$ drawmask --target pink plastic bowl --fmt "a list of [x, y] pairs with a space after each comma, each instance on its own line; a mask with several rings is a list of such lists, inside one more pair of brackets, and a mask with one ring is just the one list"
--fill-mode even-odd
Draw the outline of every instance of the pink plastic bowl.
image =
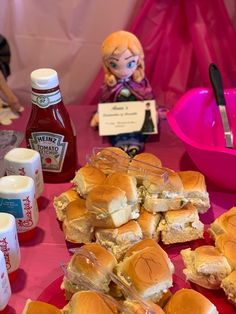
[[[197, 167], [203, 174], [220, 187], [233, 190], [236, 190], [236, 139], [234, 139], [234, 149], [225, 148], [225, 142], [223, 128], [219, 111], [212, 90], [205, 88], [196, 88], [189, 91], [180, 98], [172, 110], [168, 113], [167, 117], [169, 124], [173, 131], [183, 142], [190, 157]], [[226, 106], [232, 133], [236, 136], [236, 89], [225, 90]]]

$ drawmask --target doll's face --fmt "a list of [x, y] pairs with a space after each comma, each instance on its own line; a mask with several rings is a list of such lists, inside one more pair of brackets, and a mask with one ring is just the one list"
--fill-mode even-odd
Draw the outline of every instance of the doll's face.
[[135, 55], [132, 54], [129, 49], [126, 49], [122, 54], [118, 55], [112, 55], [108, 58], [107, 63], [107, 65], [110, 70], [114, 76], [120, 79], [124, 79], [129, 78], [133, 74], [137, 67], [139, 56]]

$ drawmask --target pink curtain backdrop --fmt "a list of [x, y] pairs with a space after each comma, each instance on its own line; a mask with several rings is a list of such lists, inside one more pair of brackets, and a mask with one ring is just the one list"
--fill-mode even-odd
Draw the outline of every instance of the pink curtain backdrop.
[[[145, 54], [146, 75], [156, 95], [157, 104], [169, 108], [173, 107], [177, 99], [190, 88], [202, 86], [210, 86], [208, 74], [208, 67], [211, 62], [215, 63], [221, 71], [223, 82], [225, 88], [236, 87], [236, 34], [223, 1], [221, 0], [208, 1], [202, 0], [145, 0], [140, 10], [131, 26], [128, 30], [137, 35], [143, 46]], [[101, 69], [95, 79], [84, 96], [80, 105], [98, 104], [100, 88], [103, 81], [103, 72]]]

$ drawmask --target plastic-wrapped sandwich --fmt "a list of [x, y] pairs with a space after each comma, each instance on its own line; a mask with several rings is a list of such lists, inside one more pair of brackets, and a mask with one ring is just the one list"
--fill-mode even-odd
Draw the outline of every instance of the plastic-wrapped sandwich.
[[183, 259], [186, 268], [182, 271], [186, 275], [186, 279], [195, 283], [205, 288], [210, 289], [219, 289], [223, 279], [230, 274], [231, 268], [226, 258], [213, 246], [205, 245], [206, 246], [201, 246], [192, 251], [190, 248], [181, 251], [181, 255]]
[[[75, 252], [68, 264], [65, 268], [65, 275], [62, 282], [61, 289], [65, 290], [66, 299], [70, 299], [73, 294], [78, 291], [91, 289], [95, 289], [99, 291], [108, 292], [109, 290], [110, 277], [109, 275], [117, 264], [117, 261], [113, 254], [100, 245], [96, 243], [88, 243], [83, 246], [76, 251]], [[95, 264], [88, 258], [86, 254], [87, 254], [97, 260]]]

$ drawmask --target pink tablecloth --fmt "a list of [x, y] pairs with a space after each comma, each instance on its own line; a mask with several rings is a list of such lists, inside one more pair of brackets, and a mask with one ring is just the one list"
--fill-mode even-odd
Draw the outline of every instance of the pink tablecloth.
[[[54, 196], [58, 195], [69, 187], [70, 183], [63, 184], [46, 184], [43, 195], [39, 200], [40, 217], [36, 236], [32, 241], [21, 244], [21, 250], [22, 258], [16, 281], [12, 285], [13, 294], [10, 300], [8, 314], [21, 313], [27, 298], [36, 299], [48, 285], [62, 275], [60, 267], [60, 262], [69, 260], [69, 254], [64, 239], [63, 234], [57, 221], [52, 202]], [[164, 166], [177, 170], [190, 170], [195, 168], [185, 151], [183, 144], [179, 141], [169, 128], [167, 120], [160, 120], [159, 129], [159, 135], [150, 136], [146, 144], [146, 151], [154, 153], [161, 159]], [[77, 130], [78, 158], [80, 166], [85, 164], [87, 155], [91, 154], [93, 147], [103, 147], [109, 145], [107, 139], [99, 137], [97, 132], [89, 127], [89, 120], [96, 107], [90, 106], [69, 106], [68, 109]], [[207, 181], [207, 185], [212, 206], [210, 210], [205, 214], [201, 216], [201, 220], [207, 225], [213, 221], [219, 215], [236, 204], [236, 197], [233, 193], [221, 190]], [[190, 245], [186, 244], [166, 247], [167, 252], [172, 259], [176, 267], [175, 284], [175, 289], [189, 285], [185, 283], [182, 273], [182, 264], [178, 254], [181, 249]], [[29, 115], [30, 108], [27, 108], [20, 118], [16, 120], [9, 126], [1, 126], [0, 129], [17, 130], [24, 132]], [[229, 314], [234, 312], [232, 307], [228, 305], [226, 313]]]

